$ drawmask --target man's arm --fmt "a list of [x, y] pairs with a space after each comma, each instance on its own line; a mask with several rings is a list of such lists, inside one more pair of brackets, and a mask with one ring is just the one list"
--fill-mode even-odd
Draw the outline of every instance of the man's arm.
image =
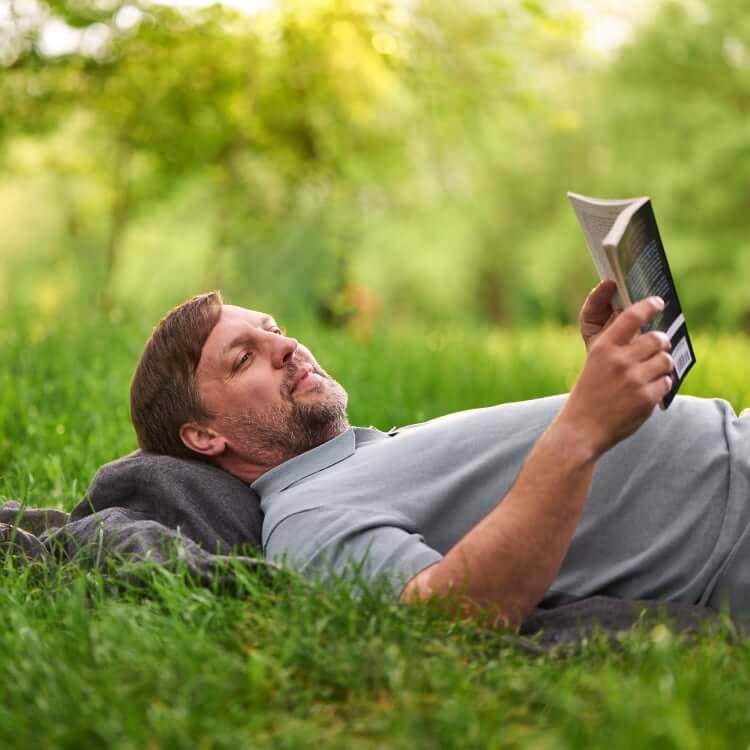
[[557, 575], [589, 493], [596, 460], [612, 446], [635, 431], [649, 416], [658, 402], [671, 387], [672, 360], [668, 353], [669, 341], [663, 333], [653, 332], [639, 336], [640, 327], [662, 310], [662, 301], [652, 298], [637, 303], [621, 313], [590, 347], [586, 363], [561, 413], [537, 441], [515, 483], [500, 504], [456, 544], [443, 559], [420, 572], [406, 586], [401, 597], [403, 602], [438, 597], [462, 613], [490, 612], [494, 620], [519, 625], [542, 598]]

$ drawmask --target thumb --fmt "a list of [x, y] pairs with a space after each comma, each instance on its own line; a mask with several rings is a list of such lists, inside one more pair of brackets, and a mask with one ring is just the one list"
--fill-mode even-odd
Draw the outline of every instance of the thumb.
[[612, 280], [603, 280], [590, 292], [586, 299], [582, 308], [581, 315], [581, 320], [597, 320], [601, 318], [606, 320], [611, 312], [611, 302], [617, 289], [616, 283]]

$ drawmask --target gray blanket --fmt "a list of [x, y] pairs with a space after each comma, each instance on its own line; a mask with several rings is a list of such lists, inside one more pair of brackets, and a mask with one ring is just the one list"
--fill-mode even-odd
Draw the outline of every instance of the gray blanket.
[[[137, 452], [99, 468], [86, 494], [69, 515], [57, 509], [24, 507], [13, 500], [0, 507], [0, 546], [21, 560], [76, 561], [105, 568], [113, 559], [152, 563], [169, 567], [180, 565], [206, 586], [227, 573], [227, 562], [273, 574], [277, 567], [263, 560], [260, 551], [262, 517], [258, 497], [244, 482], [206, 463]], [[613, 635], [642, 621], [644, 616], [669, 621], [676, 630], [692, 630], [717, 621], [713, 611], [687, 604], [621, 600], [605, 597], [594, 597], [545, 610], [537, 609], [521, 628], [522, 636], [536, 636], [536, 641], [547, 646], [575, 642], [598, 628]]]
[[212, 581], [218, 569], [224, 570], [230, 555], [237, 565], [275, 569], [259, 555], [262, 516], [257, 496], [240, 480], [206, 463], [137, 452], [99, 468], [84, 497], [69, 514], [53, 509], [26, 508], [11, 500], [0, 509], [0, 540], [9, 551], [31, 558], [81, 562], [105, 567], [113, 558], [125, 558], [172, 567], [179, 564], [205, 584]]

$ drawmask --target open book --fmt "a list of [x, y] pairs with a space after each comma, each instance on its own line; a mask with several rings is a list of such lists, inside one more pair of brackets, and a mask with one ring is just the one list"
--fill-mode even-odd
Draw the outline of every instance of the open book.
[[592, 198], [569, 192], [568, 196], [585, 235], [590, 252], [601, 279], [613, 279], [617, 284], [617, 292], [612, 303], [616, 311], [652, 295], [659, 295], [665, 302], [664, 310], [641, 330], [659, 330], [665, 332], [672, 342], [672, 356], [674, 360], [673, 383], [671, 391], [665, 396], [660, 405], [665, 409], [671, 403], [685, 377], [696, 361], [685, 320], [659, 233], [650, 199], [646, 197], [618, 200], [607, 200]]

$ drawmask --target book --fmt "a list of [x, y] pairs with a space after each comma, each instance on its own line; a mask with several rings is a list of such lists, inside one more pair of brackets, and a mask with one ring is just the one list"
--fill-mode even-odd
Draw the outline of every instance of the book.
[[661, 330], [671, 339], [674, 364], [672, 389], [661, 401], [660, 408], [667, 409], [696, 360], [690, 336], [659, 232], [650, 198], [644, 197], [616, 200], [597, 199], [569, 192], [568, 196], [581, 226], [592, 257], [601, 279], [613, 279], [618, 287], [612, 303], [613, 308], [618, 311], [644, 298], [657, 295], [666, 302], [663, 311], [653, 320], [642, 328], [642, 332]]

